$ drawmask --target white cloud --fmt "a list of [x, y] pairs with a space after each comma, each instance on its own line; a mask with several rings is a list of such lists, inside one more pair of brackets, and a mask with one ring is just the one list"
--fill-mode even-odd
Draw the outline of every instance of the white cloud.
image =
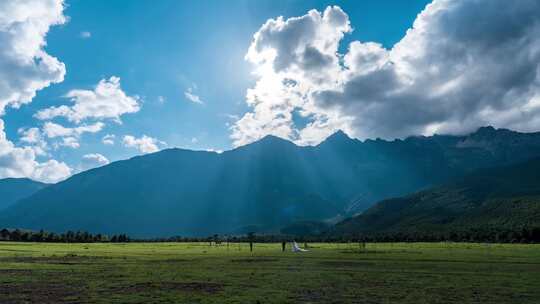
[[[56, 148], [61, 147], [80, 148], [79, 138], [84, 133], [96, 133], [102, 130], [106, 125], [100, 120], [111, 119], [121, 124], [121, 116], [127, 113], [134, 113], [139, 111], [140, 107], [138, 102], [140, 98], [127, 96], [120, 86], [120, 78], [114, 76], [107, 80], [103, 79], [96, 86], [94, 90], [72, 90], [65, 95], [75, 104], [71, 106], [62, 105], [41, 110], [33, 116], [42, 120], [49, 120], [59, 116], [64, 117], [78, 126], [74, 127], [66, 127], [49, 121], [44, 123], [43, 132], [48, 138], [62, 137], [60, 141], [53, 144]], [[102, 139], [102, 143], [110, 145], [114, 144], [114, 138], [107, 135]], [[92, 124], [85, 124], [82, 122], [88, 120], [99, 120]]]
[[35, 128], [30, 128], [26, 129], [22, 128], [18, 130], [19, 136], [20, 134], [19, 140], [21, 143], [26, 144], [30, 147], [34, 149], [34, 152], [38, 155], [42, 156], [47, 154], [46, 151], [48, 147], [47, 143], [44, 138], [43, 135], [39, 129], [34, 127]]
[[106, 145], [113, 145], [115, 144], [115, 140], [116, 136], [113, 134], [106, 134], [102, 139], [102, 143]]
[[68, 136], [70, 137], [65, 137], [61, 138], [61, 141], [57, 143], [55, 143], [55, 147], [61, 147], [59, 146], [68, 147], [74, 149], [78, 149], [80, 146], [79, 139], [76, 137]]
[[29, 160], [28, 161], [35, 164], [34, 170], [30, 176], [32, 179], [48, 183], [55, 183], [63, 180], [69, 177], [72, 173], [71, 168], [66, 164], [53, 159], [48, 160], [48, 161], [41, 163]]
[[31, 101], [38, 91], [54, 83], [62, 82], [65, 74], [65, 65], [54, 57], [45, 52], [44, 48], [46, 44], [45, 37], [51, 26], [62, 24], [66, 21], [63, 11], [63, 0], [29, 0], [27, 1], [0, 1], [0, 116], [4, 113], [5, 107], [10, 106], [16, 108]]
[[31, 144], [40, 142], [42, 139], [41, 133], [38, 128], [30, 128], [28, 129], [19, 129], [18, 132], [21, 135], [20, 140], [22, 142]]
[[102, 130], [105, 125], [101, 122], [97, 122], [93, 124], [87, 125], [83, 124], [76, 127], [65, 127], [61, 125], [51, 122], [46, 122], [43, 126], [43, 134], [48, 138], [52, 139], [56, 138], [60, 138], [60, 141], [56, 142], [54, 145], [55, 148], [62, 147], [67, 147], [71, 148], [76, 149], [80, 147], [79, 138], [85, 133], [96, 133]]
[[43, 126], [43, 131], [45, 135], [49, 138], [64, 137], [72, 136], [77, 137], [85, 133], [96, 133], [102, 130], [104, 126], [104, 123], [100, 122], [95, 123], [90, 125], [81, 125], [73, 128], [67, 127], [51, 122], [46, 122]]
[[43, 162], [39, 162], [34, 148], [28, 146], [24, 147], [16, 147], [12, 142], [8, 140], [4, 131], [4, 121], [0, 118], [0, 178], [13, 177], [27, 177], [36, 180], [46, 182], [56, 182], [64, 179], [71, 175], [71, 170], [69, 166], [62, 162], [52, 159]]
[[[540, 106], [534, 101], [540, 98], [540, 2], [532, 0], [513, 2], [502, 0], [466, 0], [462, 1], [436, 0], [417, 16], [413, 26], [402, 39], [390, 50], [374, 42], [352, 41], [344, 55], [337, 52], [344, 34], [351, 31], [347, 14], [337, 7], [329, 7], [322, 13], [313, 10], [302, 17], [269, 19], [255, 35], [245, 58], [255, 65], [255, 73], [259, 78], [255, 86], [247, 92], [247, 103], [252, 109], [233, 125], [231, 137], [236, 145], [242, 145], [269, 134], [291, 139], [301, 144], [316, 143], [338, 128], [356, 137], [404, 137], [412, 134], [453, 133], [467, 132], [486, 124], [526, 131], [540, 130]], [[293, 113], [309, 118], [307, 126], [295, 126]]]
[[87, 31], [83, 31], [80, 33], [80, 37], [83, 39], [87, 39], [91, 38], [92, 34], [91, 36], [91, 32]]
[[199, 96], [194, 93], [194, 87], [189, 87], [184, 93], [185, 98], [194, 103], [200, 104], [204, 104], [204, 103]]
[[[28, 0], [26, 1], [0, 1], [0, 116], [4, 115], [6, 107], [17, 108], [24, 104], [30, 103], [38, 91], [54, 83], [62, 82], [65, 74], [65, 65], [44, 50], [46, 43], [45, 38], [51, 26], [62, 24], [66, 22], [66, 18], [63, 14], [64, 4], [63, 0]], [[21, 147], [17, 146], [8, 139], [4, 131], [4, 121], [0, 118], [0, 178], [13, 177], [26, 177], [45, 182], [54, 182], [67, 178], [71, 173], [71, 169], [65, 163], [52, 159], [44, 161], [38, 161], [37, 157], [46, 155], [45, 151], [47, 147], [39, 130], [35, 128], [19, 130]]]
[[101, 80], [97, 85], [94, 90], [72, 90], [65, 95], [74, 103], [71, 107], [64, 105], [41, 110], [34, 116], [41, 120], [49, 120], [58, 117], [65, 117], [72, 122], [79, 123], [83, 120], [88, 119], [95, 119], [99, 120], [108, 119], [112, 119], [120, 123], [120, 117], [125, 114], [138, 112], [140, 108], [137, 97], [127, 96], [120, 86], [120, 78], [114, 76], [107, 79]]
[[101, 154], [97, 153], [89, 153], [91, 154], [87, 154], [83, 155], [82, 159], [81, 170], [87, 170], [93, 168], [100, 167], [109, 164], [110, 162], [106, 157]]
[[293, 112], [299, 109], [307, 114], [321, 116], [320, 121], [327, 120], [320, 114], [314, 113], [308, 97], [313, 88], [333, 88], [337, 86], [341, 71], [339, 57], [337, 53], [340, 41], [344, 35], [352, 30], [347, 15], [338, 7], [329, 7], [322, 13], [312, 10], [302, 17], [291, 18], [286, 20], [282, 17], [268, 20], [255, 35], [252, 43], [246, 55], [246, 59], [255, 65], [255, 73], [259, 78], [254, 88], [248, 90], [246, 97], [248, 105], [254, 110], [247, 113], [234, 124], [231, 128], [233, 132], [231, 136], [236, 146], [254, 141], [268, 134], [299, 141], [299, 131], [293, 124]]
[[159, 104], [164, 104], [166, 100], [167, 99], [163, 96], [159, 96], [158, 95], [157, 100]]
[[223, 153], [223, 150], [219, 149], [209, 148], [208, 148], [203, 151], [216, 153], [220, 154]]
[[127, 135], [123, 137], [123, 142], [124, 146], [138, 149], [141, 153], [151, 153], [156, 152], [160, 150], [158, 145], [166, 145], [165, 143], [154, 138], [144, 135], [139, 138], [137, 138], [131, 135]]

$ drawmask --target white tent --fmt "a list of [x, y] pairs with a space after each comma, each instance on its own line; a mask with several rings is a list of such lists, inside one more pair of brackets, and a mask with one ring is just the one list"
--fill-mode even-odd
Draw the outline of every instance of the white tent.
[[292, 247], [292, 251], [295, 252], [307, 252], [308, 250], [306, 249], [300, 248], [298, 244], [294, 241], [293, 242]]

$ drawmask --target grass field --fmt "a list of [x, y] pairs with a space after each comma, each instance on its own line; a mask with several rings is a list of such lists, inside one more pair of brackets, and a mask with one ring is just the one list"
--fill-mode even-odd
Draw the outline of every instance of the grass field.
[[311, 252], [303, 253], [281, 252], [281, 244], [255, 244], [254, 252], [250, 253], [248, 244], [237, 244], [210, 246], [206, 243], [141, 243], [119, 244], [61, 244], [0, 242], [0, 303], [271, 303], [540, 303], [540, 245], [505, 245], [430, 243], [367, 244], [366, 251], [360, 252], [357, 244], [312, 244]]

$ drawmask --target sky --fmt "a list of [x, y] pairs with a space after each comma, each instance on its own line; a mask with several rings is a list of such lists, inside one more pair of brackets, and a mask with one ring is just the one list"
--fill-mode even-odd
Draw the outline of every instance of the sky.
[[511, 2], [502, 0], [426, 1], [375, 0], [371, 1], [209, 1], [7, 0], [0, 2], [0, 177], [26, 177], [47, 182], [56, 182], [81, 171], [138, 155], [175, 147], [198, 150], [223, 151], [255, 141], [268, 134], [283, 137], [301, 145], [314, 145], [339, 129], [356, 138], [401, 138], [412, 135], [429, 135], [437, 133], [463, 134], [486, 124], [528, 132], [540, 130], [540, 2], [533, 0]]

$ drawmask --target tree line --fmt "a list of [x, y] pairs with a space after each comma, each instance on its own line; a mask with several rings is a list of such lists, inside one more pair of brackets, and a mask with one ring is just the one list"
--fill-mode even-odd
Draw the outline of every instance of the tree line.
[[48, 232], [41, 230], [38, 232], [26, 230], [14, 229], [2, 229], [0, 232], [0, 241], [34, 242], [68, 243], [83, 243], [106, 242], [128, 242], [132, 240], [125, 234], [121, 234], [109, 236], [102, 234], [94, 234], [84, 231], [68, 231], [64, 233], [60, 233]]
[[510, 243], [540, 243], [540, 227], [523, 227], [520, 229], [491, 228], [473, 228], [460, 230], [446, 231], [420, 231], [416, 230], [361, 234], [345, 234], [338, 236], [329, 236], [329, 239], [333, 239], [337, 242], [347, 240], [370, 242], [442, 242], [446, 241], [457, 242]]
[[207, 242], [211, 245], [218, 245], [224, 243], [269, 243], [288, 242], [294, 240], [298, 242], [326, 242], [330, 243], [363, 242], [440, 242], [449, 241], [453, 242], [516, 243], [540, 243], [540, 227], [524, 227], [520, 229], [507, 229], [501, 228], [471, 229], [456, 231], [439, 232], [431, 231], [404, 231], [362, 234], [357, 233], [339, 234], [334, 234], [330, 232], [314, 235], [257, 234], [251, 233], [244, 235], [215, 235], [204, 237], [188, 237], [176, 236], [165, 238], [140, 239], [132, 238], [125, 234], [119, 234], [110, 236], [102, 234], [94, 234], [84, 231], [68, 231], [64, 233], [47, 232], [42, 230], [38, 232], [26, 230], [12, 229], [0, 229], [0, 241], [37, 242], [80, 243], [88, 243], [107, 242], [114, 243], [137, 242]]

